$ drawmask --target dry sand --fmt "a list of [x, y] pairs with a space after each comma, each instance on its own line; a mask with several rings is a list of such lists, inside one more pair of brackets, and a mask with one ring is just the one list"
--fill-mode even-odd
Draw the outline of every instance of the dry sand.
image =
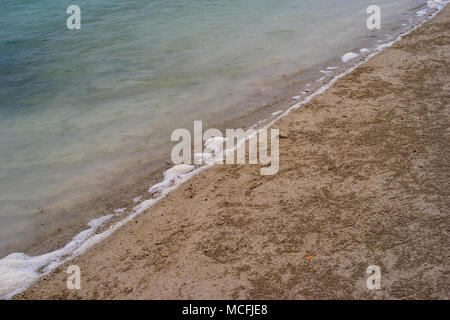
[[[217, 166], [203, 172], [110, 237], [70, 263], [79, 265], [82, 273], [82, 290], [66, 290], [66, 266], [62, 266], [15, 298], [22, 299], [279, 299], [353, 299], [372, 298], [389, 299], [450, 298], [450, 142], [450, 6], [435, 18], [336, 83], [331, 89], [276, 123], [283, 137], [280, 141], [280, 172], [273, 176], [261, 176], [258, 166]], [[367, 267], [373, 264], [381, 266], [382, 290], [369, 291], [366, 287]]]

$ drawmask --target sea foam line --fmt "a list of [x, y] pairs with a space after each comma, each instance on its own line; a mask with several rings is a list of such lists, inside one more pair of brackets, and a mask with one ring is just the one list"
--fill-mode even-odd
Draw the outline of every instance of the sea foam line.
[[[113, 224], [106, 230], [99, 233], [98, 230], [113, 218], [122, 215], [124, 210], [120, 209], [111, 214], [91, 220], [88, 224], [90, 228], [79, 233], [64, 247], [49, 253], [32, 257], [22, 253], [13, 253], [0, 260], [0, 299], [10, 299], [28, 288], [40, 278], [50, 273], [58, 267], [80, 255], [90, 248], [108, 237], [128, 222], [132, 220], [138, 215], [146, 211], [191, 178], [214, 165], [214, 161], [210, 161], [198, 168], [188, 165], [177, 165], [164, 172], [164, 177], [163, 181], [149, 188], [149, 192], [156, 197], [143, 201], [132, 209], [131, 213], [121, 220]], [[327, 83], [300, 102], [293, 105], [284, 111], [274, 113], [275, 118], [257, 131], [265, 130], [277, 121], [286, 116], [292, 111], [311, 101], [315, 97], [325, 92], [339, 79], [349, 74], [385, 49], [399, 41], [406, 35], [412, 32], [431, 19], [443, 9], [444, 9], [449, 1], [442, 1], [436, 0], [427, 2], [429, 8], [427, 14], [432, 9], [437, 9], [430, 15], [409, 30], [399, 34], [397, 38], [387, 43], [376, 46], [373, 53], [369, 54], [366, 58], [334, 77]], [[240, 140], [232, 150], [226, 150], [223, 152], [230, 152], [235, 150], [252, 136], [247, 136]]]

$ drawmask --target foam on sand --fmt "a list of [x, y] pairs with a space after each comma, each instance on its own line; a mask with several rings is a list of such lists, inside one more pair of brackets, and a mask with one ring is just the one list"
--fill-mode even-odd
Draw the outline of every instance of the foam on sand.
[[39, 256], [32, 257], [22, 253], [13, 253], [0, 260], [0, 298], [8, 299], [25, 289], [40, 277], [50, 272], [60, 265], [85, 251], [87, 243], [92, 240], [100, 226], [104, 224], [115, 215], [112, 214], [92, 220], [88, 224], [90, 228], [83, 231], [73, 238], [64, 248]]
[[58, 250], [38, 256], [32, 257], [22, 253], [13, 253], [0, 260], [0, 299], [10, 299], [15, 295], [25, 290], [33, 283], [41, 277], [46, 275], [61, 265], [69, 261], [83, 253], [88, 249], [111, 235], [111, 234], [138, 215], [147, 210], [157, 202], [165, 197], [194, 175], [207, 168], [208, 166], [201, 167], [194, 172], [195, 167], [191, 165], [177, 165], [164, 172], [164, 180], [148, 189], [152, 198], [144, 201], [132, 209], [130, 213], [123, 219], [111, 225], [107, 230], [100, 232], [101, 227], [105, 226], [113, 217], [121, 216], [127, 213], [125, 208], [115, 210], [114, 214], [110, 214], [90, 221], [88, 225], [90, 228], [81, 232], [77, 235], [64, 247]]
[[341, 57], [342, 62], [346, 63], [358, 57], [359, 55], [359, 54], [351, 52], [349, 52], [345, 54]]
[[272, 116], [275, 116], [282, 113], [283, 111], [284, 110], [279, 110], [277, 111], [273, 113], [272, 112]]
[[432, 9], [434, 8], [438, 8], [443, 6], [447, 1], [437, 0], [433, 0], [435, 1], [427, 1], [427, 6]]

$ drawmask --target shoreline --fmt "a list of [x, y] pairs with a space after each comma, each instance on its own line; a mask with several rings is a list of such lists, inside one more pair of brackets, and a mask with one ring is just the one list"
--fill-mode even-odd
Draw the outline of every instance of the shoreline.
[[[76, 187], [67, 191], [74, 195], [50, 205], [42, 205], [35, 208], [36, 213], [30, 217], [35, 228], [51, 229], [51, 232], [33, 234], [33, 238], [23, 239], [13, 244], [8, 244], [0, 248], [0, 260], [12, 253], [23, 252], [31, 256], [43, 255], [59, 249], [71, 241], [73, 237], [85, 230], [89, 222], [123, 208], [129, 211], [138, 203], [133, 202], [134, 198], [141, 197], [145, 198], [148, 188], [160, 182], [163, 178], [163, 172], [171, 167], [170, 160], [170, 146], [164, 153], [149, 160], [142, 160], [146, 156], [133, 155], [132, 159], [124, 166], [115, 168], [115, 175], [109, 178], [98, 186], [90, 186], [86, 194], [76, 196]], [[261, 126], [274, 118], [272, 114], [279, 111], [294, 103], [293, 96], [299, 94], [299, 86], [310, 89], [310, 95], [328, 81], [316, 82], [319, 75], [319, 70], [328, 65], [333, 65], [341, 58], [337, 58], [311, 67], [309, 69], [284, 75], [278, 80], [286, 85], [263, 103], [249, 102], [254, 108], [235, 117], [224, 120], [213, 121], [209, 119], [207, 128], [213, 127], [222, 130], [229, 128], [248, 128], [252, 126]], [[67, 223], [53, 224], [49, 223], [49, 216], [65, 215], [69, 212], [77, 212], [77, 214], [68, 216], [64, 221], [71, 221]], [[345, 69], [347, 64], [340, 62], [340, 69]], [[249, 98], [245, 97], [240, 105], [244, 106]], [[313, 85], [310, 87], [305, 87], [306, 84]], [[223, 110], [223, 114], [229, 112]], [[124, 190], [127, 190], [124, 198]], [[79, 219], [77, 223], [72, 222]], [[80, 216], [84, 219], [76, 218]]]
[[[134, 154], [130, 156], [127, 162], [109, 169], [113, 174], [102, 175], [87, 179], [83, 178], [79, 181], [67, 182], [68, 189], [63, 193], [64, 197], [59, 198], [55, 195], [55, 202], [45, 202], [34, 207], [29, 209], [33, 211], [30, 217], [30, 222], [25, 223], [21, 232], [29, 236], [6, 244], [0, 247], [0, 258], [16, 252], [23, 252], [31, 256], [42, 255], [59, 249], [66, 245], [75, 236], [84, 230], [88, 222], [113, 212], [118, 209], [125, 208], [131, 209], [135, 204], [132, 200], [141, 196], [145, 197], [148, 186], [160, 182], [163, 172], [168, 169], [170, 148], [167, 147], [167, 152], [162, 152], [151, 159], [147, 159], [148, 154]], [[236, 117], [221, 122], [217, 121], [210, 122], [207, 126], [221, 129], [228, 128], [245, 128], [253, 124], [263, 125], [273, 118], [270, 114], [286, 109], [286, 105], [294, 104], [292, 97], [299, 94], [299, 89], [308, 82], [319, 87], [330, 79], [325, 79], [320, 84], [316, 82], [321, 75], [320, 70], [329, 64], [325, 63], [315, 65], [305, 71], [310, 80], [300, 79], [292, 74], [287, 74], [285, 78], [276, 81], [284, 84], [279, 91], [275, 90], [276, 95], [267, 100], [255, 98], [264, 104], [252, 103], [252, 110]], [[340, 63], [339, 73], [345, 68], [345, 63], [340, 62], [340, 58], [329, 60]], [[391, 25], [387, 32], [391, 33], [395, 28], [402, 29], [399, 25], [395, 27]], [[87, 183], [86, 187], [80, 187], [83, 181]], [[29, 226], [33, 226], [32, 231], [27, 232]], [[336, 66], [336, 62], [328, 65]], [[353, 48], [358, 52], [359, 48]], [[317, 89], [311, 89], [312, 93]], [[247, 103], [242, 103], [243, 107]]]
[[[367, 62], [365, 61], [356, 66], [351, 68], [343, 73], [342, 75], [338, 76], [335, 77], [334, 81], [330, 81], [331, 84], [329, 86], [327, 85], [317, 91], [305, 100], [307, 100], [307, 101], [296, 104], [292, 106], [286, 110], [279, 116], [275, 119], [271, 121], [263, 127], [267, 127], [271, 125], [275, 122], [278, 121], [292, 111], [298, 108], [298, 107], [308, 103], [319, 95], [321, 94], [342, 77], [344, 77], [348, 75], [353, 71], [365, 63]], [[128, 226], [127, 224], [125, 227], [118, 232], [122, 232], [122, 230]], [[373, 56], [378, 55], [378, 51], [377, 53], [373, 54]], [[372, 56], [368, 58], [366, 59], [369, 60]], [[200, 171], [202, 171], [207, 168], [204, 168]], [[216, 167], [215, 170], [219, 170]], [[172, 194], [170, 194], [170, 197], [172, 197]], [[89, 251], [95, 250], [95, 248], [91, 250]], [[116, 237], [115, 235], [112, 237]], [[325, 89], [321, 90], [323, 88]]]

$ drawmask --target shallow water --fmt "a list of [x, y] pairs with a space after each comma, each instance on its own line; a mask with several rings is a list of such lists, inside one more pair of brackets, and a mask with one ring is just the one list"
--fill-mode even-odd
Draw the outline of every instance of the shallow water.
[[[81, 8], [82, 30], [68, 30], [65, 25], [67, 2], [43, 1], [32, 3], [22, 0], [7, 0], [2, 2], [0, 30], [0, 256], [22, 249], [15, 244], [26, 238], [45, 235], [49, 228], [57, 228], [65, 222], [85, 218], [72, 211], [61, 213], [62, 209], [101, 190], [125, 169], [133, 168], [142, 158], [150, 162], [164, 156], [170, 146], [170, 133], [177, 127], [191, 127], [194, 119], [213, 123], [246, 114], [285, 86], [282, 75], [297, 74], [338, 58], [347, 52], [374, 45], [377, 40], [386, 40], [386, 35], [401, 31], [400, 25], [416, 15], [416, 10], [409, 10], [424, 2], [415, 0], [377, 1], [382, 10], [382, 31], [374, 32], [366, 29], [366, 8], [374, 1], [364, 0], [328, 1], [322, 0], [254, 0], [242, 1], [196, 0], [186, 1], [164, 0], [142, 1], [76, 1]], [[42, 214], [38, 226], [34, 218]]]

